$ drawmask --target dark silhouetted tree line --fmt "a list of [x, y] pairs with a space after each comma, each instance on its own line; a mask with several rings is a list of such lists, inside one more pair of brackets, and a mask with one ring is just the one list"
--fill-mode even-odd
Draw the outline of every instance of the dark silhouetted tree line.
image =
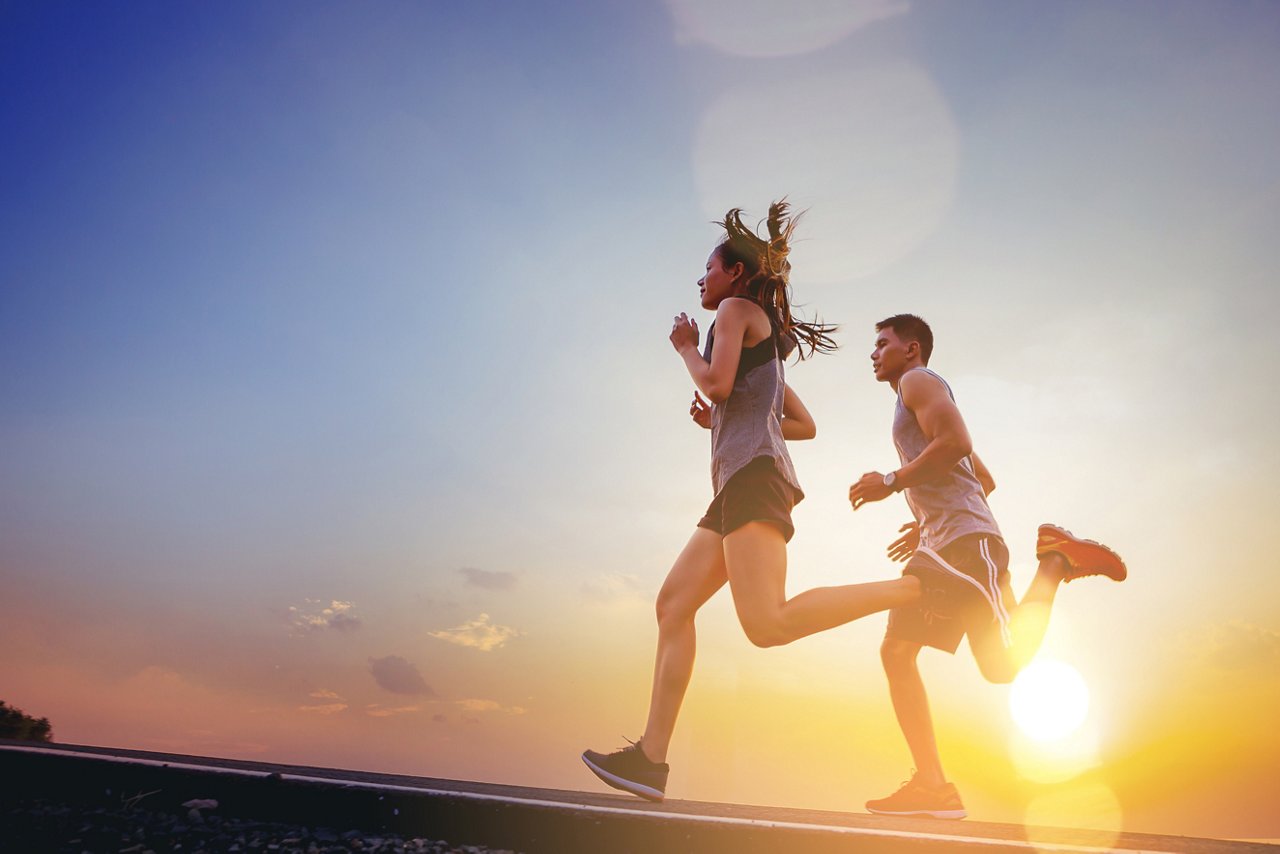
[[26, 714], [22, 710], [7, 705], [4, 701], [0, 701], [0, 738], [47, 742], [52, 742], [52, 731], [50, 723], [47, 718], [34, 718]]

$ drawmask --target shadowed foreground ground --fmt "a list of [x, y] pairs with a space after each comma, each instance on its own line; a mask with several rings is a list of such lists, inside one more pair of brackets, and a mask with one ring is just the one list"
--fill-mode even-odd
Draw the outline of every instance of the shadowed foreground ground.
[[346, 830], [217, 816], [217, 809], [166, 811], [146, 808], [144, 796], [136, 801], [128, 797], [115, 807], [93, 807], [46, 801], [21, 801], [0, 807], [0, 825], [3, 829], [3, 850], [28, 854], [75, 854], [111, 852], [122, 854], [165, 854], [172, 851], [188, 854], [223, 854], [227, 852], [279, 852], [291, 854], [507, 854], [480, 846], [456, 846], [444, 841], [351, 829]]
[[[620, 794], [565, 791], [69, 745], [36, 745], [0, 741], [0, 818], [0, 840], [25, 841], [28, 847], [0, 846], [5, 851], [195, 852], [295, 851], [310, 854], [358, 851], [483, 851], [498, 849], [535, 854], [682, 852], [749, 854], [937, 854], [941, 852], [1016, 854], [1032, 851], [1083, 854], [1115, 850], [1199, 854], [1276, 854], [1280, 846], [1158, 835], [1026, 827], [990, 823], [895, 819], [862, 814], [681, 801], [653, 804]], [[217, 806], [192, 806], [193, 801], [217, 801]]]

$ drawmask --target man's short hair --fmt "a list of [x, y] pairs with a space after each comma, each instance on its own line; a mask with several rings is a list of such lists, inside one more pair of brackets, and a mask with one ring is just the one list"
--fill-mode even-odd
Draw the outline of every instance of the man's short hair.
[[915, 341], [919, 343], [922, 363], [927, 365], [931, 356], [934, 344], [933, 333], [928, 323], [918, 316], [911, 314], [898, 314], [881, 321], [874, 326], [877, 332], [889, 327], [902, 341]]

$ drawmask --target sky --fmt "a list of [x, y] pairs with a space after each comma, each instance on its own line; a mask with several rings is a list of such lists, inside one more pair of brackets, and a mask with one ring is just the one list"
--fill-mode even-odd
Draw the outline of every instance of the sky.
[[[711, 497], [707, 435], [687, 419], [692, 384], [667, 340], [672, 315], [698, 308], [696, 283], [727, 208], [757, 217], [784, 195], [801, 211], [792, 283], [800, 313], [839, 324], [839, 352], [788, 366], [788, 380], [817, 419], [818, 438], [791, 448], [806, 498], [796, 509], [787, 590], [894, 577], [885, 549], [909, 514], [900, 498], [851, 513], [846, 489], [864, 471], [893, 469], [892, 394], [869, 370], [875, 321], [905, 310], [928, 318], [938, 339], [931, 366], [949, 380], [997, 489], [992, 497], [1019, 590], [1033, 575], [1035, 527], [1046, 520], [1116, 547], [1131, 569], [1124, 584], [1089, 578], [1062, 589], [1041, 657], [1071, 667], [1089, 690], [1084, 722], [1057, 741], [1035, 741], [1016, 724], [1007, 687], [984, 683], [967, 651], [921, 656], [945, 766], [976, 819], [1238, 838], [1280, 838], [1280, 584], [1265, 537], [1277, 514], [1280, 335], [1280, 6], [1267, 2], [735, 2], [478, 3], [7, 3], [0, 4], [0, 682], [0, 699], [51, 721], [57, 741], [597, 791], [578, 753], [616, 748], [643, 731], [652, 665], [655, 593]], [[911, 774], [878, 661], [883, 614], [774, 650], [751, 647], [724, 592], [700, 614], [698, 664], [671, 751], [670, 797], [858, 811]]]

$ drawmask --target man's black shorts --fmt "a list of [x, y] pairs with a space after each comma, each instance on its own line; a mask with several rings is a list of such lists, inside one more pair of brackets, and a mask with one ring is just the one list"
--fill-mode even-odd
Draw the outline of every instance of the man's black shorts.
[[969, 634], [971, 647], [992, 635], [1006, 649], [1009, 645], [1010, 605], [1014, 605], [1008, 579], [1008, 550], [1001, 538], [993, 534], [972, 534], [958, 538], [937, 551], [919, 547], [902, 573], [920, 578], [923, 596], [919, 604], [890, 610], [886, 638], [908, 641], [954, 653], [962, 637]]
[[762, 456], [756, 458], [734, 474], [715, 497], [697, 526], [714, 531], [724, 536], [752, 521], [765, 521], [777, 526], [788, 543], [794, 533], [790, 510], [803, 498], [803, 494], [787, 482], [778, 471], [772, 457]]

